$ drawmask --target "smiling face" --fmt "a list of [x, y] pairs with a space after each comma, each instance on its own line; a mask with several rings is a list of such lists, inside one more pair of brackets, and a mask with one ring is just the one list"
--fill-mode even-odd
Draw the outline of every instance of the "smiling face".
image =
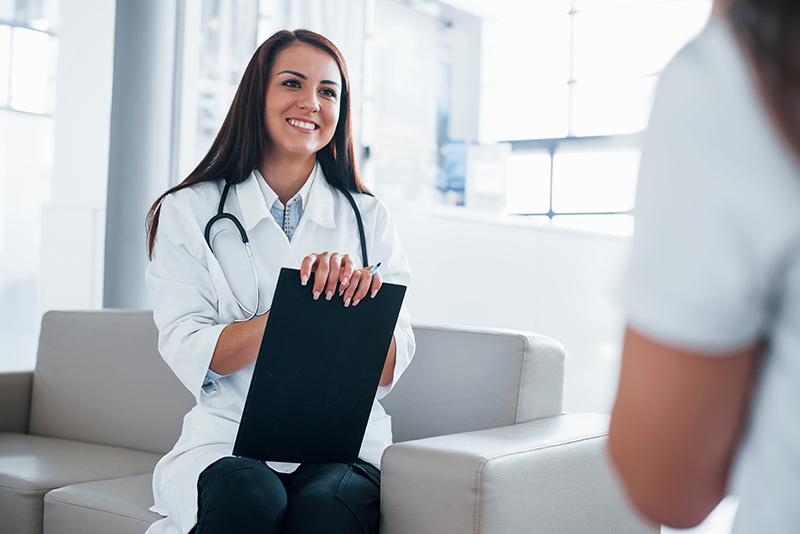
[[265, 121], [269, 139], [268, 148], [270, 152], [298, 156], [311, 156], [331, 142], [339, 119], [342, 84], [341, 75], [335, 59], [319, 48], [303, 43], [296, 43], [279, 52], [272, 67], [265, 96]]

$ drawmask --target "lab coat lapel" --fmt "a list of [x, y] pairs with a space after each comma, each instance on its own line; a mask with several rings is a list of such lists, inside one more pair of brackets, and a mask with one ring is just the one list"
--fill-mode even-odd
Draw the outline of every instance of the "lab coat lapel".
[[251, 241], [251, 247], [256, 260], [267, 267], [267, 271], [277, 277], [281, 267], [286, 266], [299, 267], [300, 261], [284, 232], [273, 218], [257, 180], [257, 176], [253, 171], [248, 178], [236, 186], [236, 192], [242, 216], [241, 221]]
[[241, 211], [242, 224], [250, 237], [254, 255], [260, 256], [261, 261], [266, 262], [271, 273], [276, 273], [291, 260], [291, 267], [298, 268], [304, 256], [311, 252], [321, 252], [329, 247], [326, 230], [334, 230], [336, 226], [334, 214], [334, 206], [338, 192], [329, 184], [318, 163], [315, 174], [301, 220], [291, 242], [271, 215], [261, 190], [257, 182], [258, 176], [252, 172], [246, 180], [236, 185], [236, 193]]
[[298, 266], [307, 253], [327, 251], [331, 246], [330, 239], [331, 231], [337, 229], [334, 216], [335, 191], [326, 179], [319, 166], [308, 196], [308, 201], [304, 209], [300, 222], [292, 240], [291, 246], [298, 260]]
[[304, 208], [303, 219], [311, 221], [320, 226], [332, 229], [336, 227], [334, 216], [334, 196], [336, 192], [333, 187], [329, 184], [319, 164], [316, 165], [315, 174], [308, 197], [307, 205]]

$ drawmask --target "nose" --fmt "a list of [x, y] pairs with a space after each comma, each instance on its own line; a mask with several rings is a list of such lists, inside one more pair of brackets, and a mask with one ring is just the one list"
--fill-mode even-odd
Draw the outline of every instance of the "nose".
[[312, 112], [318, 112], [320, 108], [319, 100], [316, 91], [308, 91], [298, 100], [297, 104], [300, 109]]

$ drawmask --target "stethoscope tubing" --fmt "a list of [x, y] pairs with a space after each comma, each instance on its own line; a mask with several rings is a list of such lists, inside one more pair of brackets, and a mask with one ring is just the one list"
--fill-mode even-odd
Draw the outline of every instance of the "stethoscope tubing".
[[[251, 320], [257, 316], [260, 302], [259, 280], [250, 243], [248, 234], [236, 216], [223, 210], [232, 183], [226, 182], [219, 203], [217, 213], [207, 223], [204, 230], [204, 237], [213, 255], [214, 254], [213, 241], [210, 236], [212, 226], [217, 222], [224, 219], [230, 220], [235, 226], [240, 234], [240, 238], [246, 250], [254, 278], [256, 299], [255, 307], [252, 311], [242, 304], [236, 295], [232, 293], [235, 301], [239, 307], [248, 317], [234, 322]], [[366, 240], [361, 213], [351, 193], [344, 186], [337, 184], [330, 184], [344, 194], [354, 211], [358, 228], [363, 264], [365, 268], [369, 266], [367, 251]]]

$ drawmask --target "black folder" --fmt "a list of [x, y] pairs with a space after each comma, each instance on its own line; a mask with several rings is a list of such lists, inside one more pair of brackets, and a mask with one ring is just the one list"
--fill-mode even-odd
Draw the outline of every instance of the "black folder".
[[299, 270], [283, 268], [280, 274], [233, 450], [234, 455], [269, 461], [307, 463], [352, 462], [357, 459], [373, 402], [406, 289], [405, 286], [385, 283], [374, 299], [368, 295], [356, 306], [345, 307], [337, 291], [330, 302], [323, 295], [317, 300], [312, 299], [313, 273], [306, 286], [301, 286]]

